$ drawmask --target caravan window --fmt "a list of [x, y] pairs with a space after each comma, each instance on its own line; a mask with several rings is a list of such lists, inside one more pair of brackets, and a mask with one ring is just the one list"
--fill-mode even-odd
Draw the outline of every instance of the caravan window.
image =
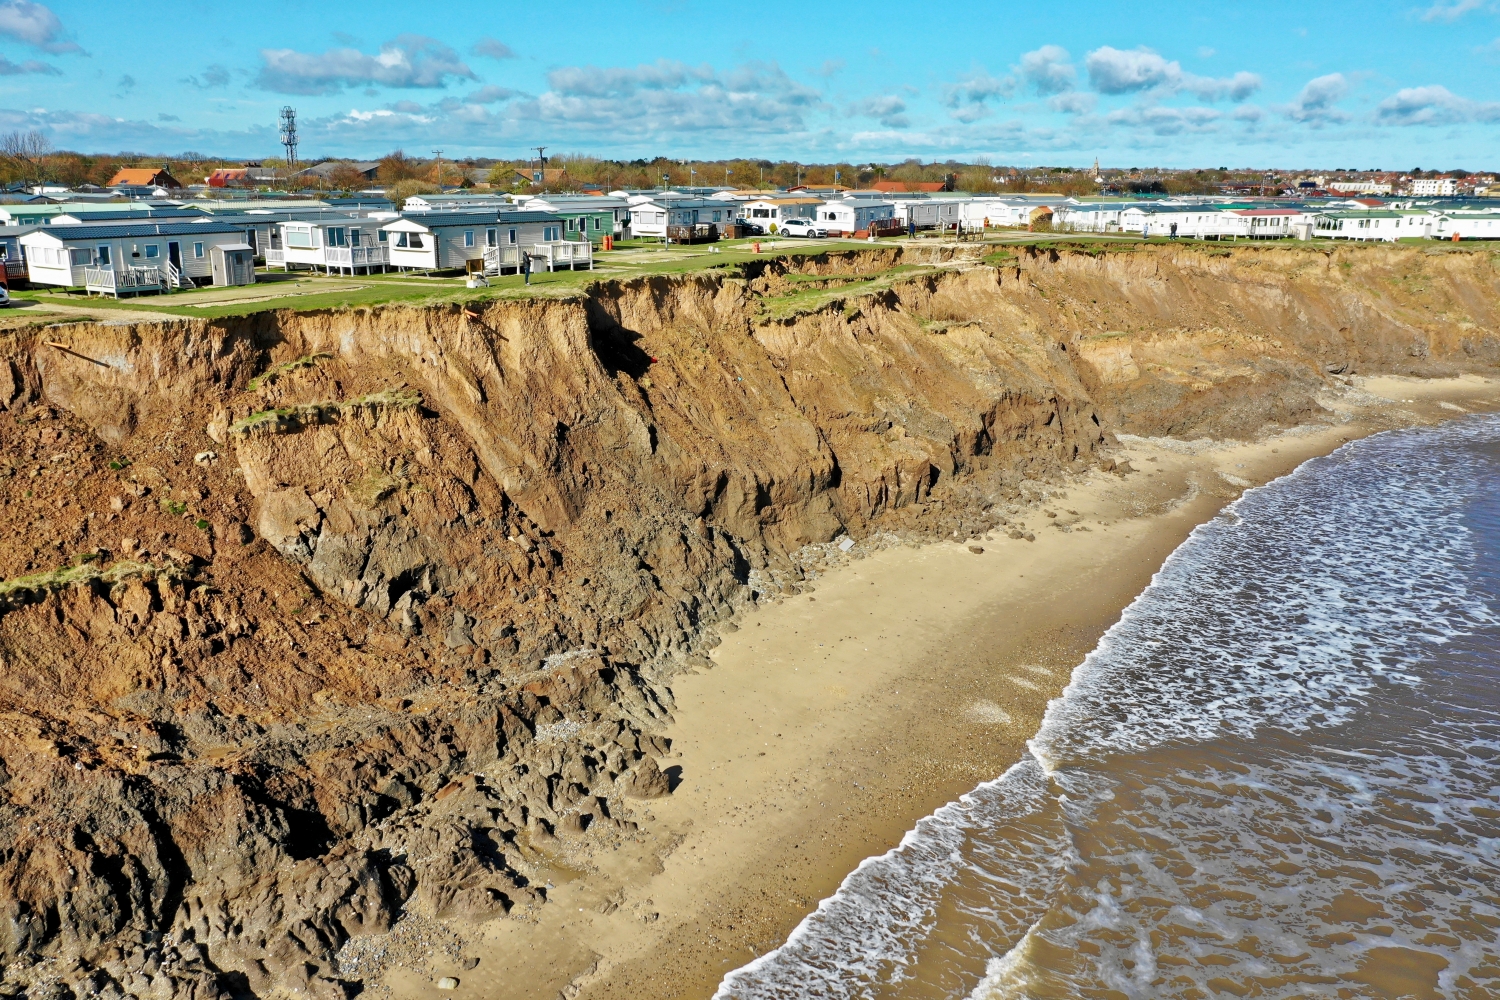
[[96, 252], [96, 260], [99, 265], [107, 267], [111, 265], [111, 247], [107, 244], [98, 246]]
[[349, 230], [350, 244], [351, 246], [358, 247], [361, 245], [361, 230], [357, 228], [353, 228]]
[[511, 245], [517, 245], [517, 230], [512, 228], [508, 230], [508, 243]]
[[423, 249], [424, 245], [422, 235], [418, 233], [412, 233], [410, 236], [410, 248], [415, 249]]
[[338, 247], [346, 246], [347, 244], [345, 229], [341, 228], [330, 228], [328, 231], [328, 245]]
[[72, 248], [69, 252], [70, 264], [74, 266], [89, 265], [92, 260], [92, 256], [89, 250], [85, 248]]
[[475, 236], [474, 231], [464, 231], [464, 248], [472, 248], [475, 244]]
[[408, 234], [404, 232], [397, 233], [396, 246], [399, 248], [404, 248], [408, 247]]
[[193, 245], [193, 256], [198, 259], [204, 258], [204, 242], [195, 242]]
[[486, 246], [491, 247], [497, 246], [497, 230], [494, 228], [490, 228], [486, 230]]
[[148, 259], [154, 259], [159, 257], [160, 253], [160, 247], [156, 244], [147, 244], [144, 248], [144, 256]]
[[291, 248], [312, 248], [314, 245], [311, 232], [306, 229], [289, 228], [285, 230], [285, 241], [287, 246]]

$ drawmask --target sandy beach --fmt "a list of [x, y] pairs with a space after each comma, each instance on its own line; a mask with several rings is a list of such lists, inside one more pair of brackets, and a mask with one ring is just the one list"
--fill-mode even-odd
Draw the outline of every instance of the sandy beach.
[[[569, 882], [559, 876], [535, 919], [489, 923], [478, 968], [463, 973], [457, 997], [707, 998], [725, 973], [774, 948], [863, 859], [890, 849], [917, 820], [1014, 764], [1072, 670], [1186, 536], [1241, 493], [1366, 433], [1500, 407], [1500, 384], [1468, 376], [1450, 380], [1359, 379], [1335, 403], [1341, 423], [1305, 427], [1252, 443], [1123, 439], [1121, 447], [1135, 471], [1124, 476], [1097, 471], [1055, 487], [1011, 515], [1012, 526], [1035, 541], [996, 532], [984, 539], [925, 545], [860, 546], [798, 595], [768, 605], [741, 619], [712, 655], [713, 667], [677, 679], [669, 760], [680, 783], [671, 796], [636, 806], [642, 833]], [[412, 976], [412, 996], [431, 982]]]

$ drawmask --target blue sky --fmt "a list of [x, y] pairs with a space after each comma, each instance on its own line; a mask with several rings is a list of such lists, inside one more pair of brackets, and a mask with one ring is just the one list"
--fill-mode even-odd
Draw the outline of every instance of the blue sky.
[[0, 0], [0, 130], [38, 128], [63, 149], [264, 157], [278, 153], [275, 120], [283, 103], [299, 110], [303, 156], [378, 156], [399, 146], [411, 153], [521, 157], [529, 145], [615, 157], [762, 157], [816, 162], [987, 157], [1001, 164], [1226, 166], [1412, 169], [1500, 167], [1500, 0], [1428, 0], [1331, 4], [1199, 2], [1003, 4], [700, 2], [445, 4], [366, 2], [181, 2], [161, 16], [129, 4]]

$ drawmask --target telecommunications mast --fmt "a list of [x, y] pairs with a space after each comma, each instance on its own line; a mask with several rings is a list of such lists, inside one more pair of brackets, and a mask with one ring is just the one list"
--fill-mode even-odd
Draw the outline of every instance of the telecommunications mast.
[[280, 140], [286, 151], [287, 164], [289, 169], [294, 169], [297, 161], [297, 153], [298, 139], [296, 125], [296, 110], [288, 105], [280, 110]]

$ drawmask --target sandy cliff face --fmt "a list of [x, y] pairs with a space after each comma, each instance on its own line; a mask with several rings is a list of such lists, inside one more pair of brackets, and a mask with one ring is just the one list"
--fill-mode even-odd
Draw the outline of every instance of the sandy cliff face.
[[1022, 480], [1110, 459], [1111, 433], [1239, 435], [1317, 417], [1316, 393], [1341, 373], [1490, 371], [1500, 360], [1495, 254], [1407, 249], [1178, 248], [1122, 253], [1037, 253], [985, 263], [943, 251], [881, 251], [758, 265], [744, 273], [603, 283], [574, 298], [128, 326], [86, 324], [13, 334], [0, 343], [0, 520], [0, 921], [1, 994], [212, 997], [289, 990], [338, 997], [360, 972], [336, 958], [350, 940], [384, 932], [403, 911], [465, 927], [544, 904], [546, 878], [635, 829], [638, 799], [668, 794], [657, 727], [671, 707], [669, 679], [740, 605], [799, 587], [802, 546], [885, 529], [927, 537], [985, 530]]

